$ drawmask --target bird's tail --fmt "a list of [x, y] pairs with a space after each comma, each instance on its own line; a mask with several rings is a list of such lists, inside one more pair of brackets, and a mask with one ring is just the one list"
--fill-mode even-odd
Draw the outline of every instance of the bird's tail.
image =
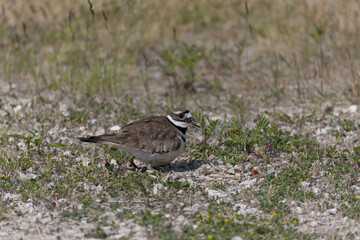
[[114, 136], [114, 134], [110, 134], [108, 135], [92, 136], [85, 138], [87, 137], [78, 137], [77, 139], [83, 142], [95, 143], [112, 144], [116, 144], [113, 142], [109, 142], [109, 139], [107, 138]]

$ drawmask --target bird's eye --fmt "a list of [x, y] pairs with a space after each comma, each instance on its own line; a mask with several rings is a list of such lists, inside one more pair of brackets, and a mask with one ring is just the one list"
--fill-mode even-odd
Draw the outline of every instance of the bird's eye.
[[181, 120], [182, 119], [184, 118], [184, 114], [183, 113], [179, 113], [178, 116]]

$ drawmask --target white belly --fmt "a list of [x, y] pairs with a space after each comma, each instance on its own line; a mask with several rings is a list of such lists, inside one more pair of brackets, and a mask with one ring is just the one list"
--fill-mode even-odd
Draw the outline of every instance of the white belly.
[[119, 148], [130, 155], [134, 156], [136, 159], [147, 164], [151, 164], [152, 167], [154, 167], [168, 164], [169, 163], [178, 157], [182, 152], [184, 148], [184, 140], [179, 137], [181, 140], [181, 144], [178, 150], [176, 151], [164, 153], [154, 153], [147, 152], [143, 150], [140, 150], [132, 148], [128, 148], [121, 146]]

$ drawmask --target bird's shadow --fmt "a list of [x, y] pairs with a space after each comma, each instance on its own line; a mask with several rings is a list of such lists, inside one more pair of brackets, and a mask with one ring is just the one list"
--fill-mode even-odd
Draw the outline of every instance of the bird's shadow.
[[212, 164], [217, 165], [217, 162], [214, 163], [213, 160], [211, 163], [209, 160], [205, 159], [201, 159], [199, 160], [180, 160], [173, 163], [167, 165], [161, 166], [154, 168], [155, 169], [162, 172], [184, 172], [193, 171], [199, 168], [203, 165], [208, 165]]

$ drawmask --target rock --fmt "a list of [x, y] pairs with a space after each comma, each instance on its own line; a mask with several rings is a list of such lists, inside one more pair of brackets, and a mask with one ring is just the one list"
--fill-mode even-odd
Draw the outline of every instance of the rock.
[[313, 191], [317, 196], [319, 194], [320, 190], [319, 188], [315, 187], [314, 186]]
[[316, 135], [326, 134], [334, 128], [330, 127], [326, 127], [324, 128], [320, 128], [316, 130]]
[[19, 112], [22, 108], [22, 106], [21, 105], [17, 105], [17, 106], [13, 108], [13, 109], [15, 113]]
[[17, 145], [20, 149], [24, 149], [25, 147], [25, 143], [22, 141], [17, 144]]
[[103, 129], [99, 129], [93, 134], [96, 135], [101, 135], [105, 134], [105, 130]]
[[113, 232], [113, 227], [111, 226], [103, 226], [102, 228], [106, 235], [108, 235], [108, 236], [112, 234]]
[[113, 125], [110, 129], [110, 131], [118, 131], [122, 128], [120, 126], [116, 125], [114, 127]]
[[326, 216], [331, 215], [336, 215], [337, 211], [337, 209], [336, 208], [332, 208], [327, 210], [322, 214]]
[[66, 203], [67, 201], [67, 199], [63, 198], [57, 200], [59, 204], [60, 203]]
[[155, 184], [153, 188], [153, 193], [154, 195], [158, 195], [160, 192], [160, 190], [164, 188], [163, 184], [157, 183], [159, 184]]
[[239, 236], [235, 236], [230, 239], [232, 240], [243, 240], [243, 238]]
[[238, 187], [237, 191], [240, 192], [244, 189], [250, 188], [253, 184], [255, 184], [257, 179], [255, 177], [254, 179], [246, 180], [242, 182], [239, 185], [239, 189]]
[[77, 233], [78, 235], [78, 231], [71, 229], [69, 229], [65, 231], [64, 234], [64, 235], [70, 237], [74, 237]]
[[235, 170], [236, 169], [232, 168], [228, 170], [227, 173], [233, 175], [235, 174]]
[[312, 227], [315, 227], [319, 224], [315, 221], [313, 221], [308, 224]]
[[117, 166], [117, 163], [115, 159], [111, 159], [110, 162], [110, 164]]
[[38, 176], [37, 175], [29, 173], [30, 174], [24, 174], [21, 172], [19, 172], [19, 179], [22, 180], [27, 180], [34, 179]]
[[239, 211], [247, 208], [247, 205], [240, 203], [236, 203], [235, 205], [234, 203], [233, 210], [234, 212], [238, 212]]
[[255, 215], [258, 211], [258, 209], [254, 208], [249, 208], [249, 206], [241, 203], [238, 203], [234, 205], [233, 210], [233, 211], [238, 213], [239, 214]]
[[303, 212], [302, 208], [298, 207], [297, 207], [295, 211], [296, 211], [296, 214], [302, 214]]
[[300, 217], [299, 219], [298, 217], [299, 224], [302, 224], [307, 222], [307, 219], [305, 218]]
[[224, 193], [217, 190], [210, 189], [206, 188], [205, 191], [206, 192], [207, 192], [209, 196], [215, 198], [213, 199], [223, 198], [227, 196], [228, 195]]
[[189, 224], [188, 220], [182, 215], [178, 216], [174, 221], [173, 227], [174, 225], [174, 231], [180, 233], [182, 232], [182, 227]]
[[97, 121], [97, 119], [90, 119], [88, 122], [91, 124], [95, 124]]
[[191, 213], [195, 213], [200, 211], [201, 205], [200, 205], [196, 203], [193, 205], [185, 208], [184, 210]]
[[342, 112], [345, 113], [353, 113], [357, 112], [357, 105], [352, 105], [350, 106], [346, 109], [342, 109]]
[[310, 186], [310, 182], [303, 181], [302, 183], [301, 181], [301, 186], [305, 188], [305, 187], [309, 187]]

